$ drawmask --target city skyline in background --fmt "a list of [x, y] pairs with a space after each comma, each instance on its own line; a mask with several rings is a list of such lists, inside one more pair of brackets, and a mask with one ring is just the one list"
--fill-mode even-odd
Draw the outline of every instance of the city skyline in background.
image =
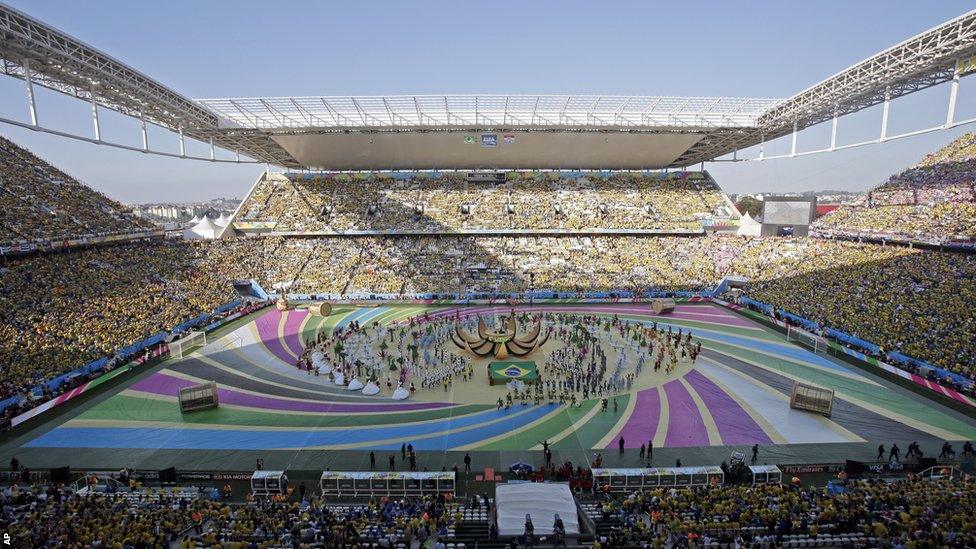
[[[188, 2], [132, 6], [115, 0], [86, 5], [46, 0], [33, 2], [11, 1], [11, 5], [86, 42], [190, 97], [498, 93], [787, 97], [873, 54], [966, 11], [971, 5], [956, 1], [924, 6], [907, 2], [819, 3], [815, 6], [783, 6], [765, 2], [740, 7], [709, 1], [692, 11], [676, 6], [629, 3], [606, 5], [542, 2], [530, 4], [381, 3], [354, 6], [293, 3], [291, 9], [268, 11], [251, 2], [195, 5]], [[197, 202], [217, 197], [243, 197], [265, 165], [233, 165], [160, 157], [81, 142], [2, 124], [0, 133], [99, 191], [126, 203]], [[705, 165], [725, 191], [736, 194], [820, 190], [867, 190], [975, 126], [969, 125], [882, 144], [789, 159]], [[893, 102], [889, 135], [924, 128], [944, 121], [948, 86], [939, 86]], [[83, 134], [90, 132], [90, 106], [46, 89], [37, 91], [43, 124]], [[880, 122], [880, 106], [840, 119], [840, 145], [878, 137]], [[0, 117], [26, 120], [24, 82], [3, 77], [0, 81]], [[104, 138], [138, 143], [138, 122], [102, 109]], [[830, 123], [801, 132], [799, 150], [821, 149], [829, 140]], [[956, 119], [976, 116], [971, 82], [962, 79]], [[150, 130], [152, 147], [176, 151], [177, 137], [163, 129]], [[788, 153], [788, 139], [767, 144], [766, 155]], [[204, 155], [207, 147], [195, 143], [187, 152]]]

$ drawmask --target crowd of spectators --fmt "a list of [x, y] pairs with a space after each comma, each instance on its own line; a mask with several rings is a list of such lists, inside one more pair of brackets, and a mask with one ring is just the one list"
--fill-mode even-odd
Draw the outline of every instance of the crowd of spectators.
[[[618, 496], [599, 493], [595, 500], [582, 500], [582, 510], [598, 519], [600, 546], [707, 547], [713, 542], [745, 547], [779, 547], [791, 540], [813, 541], [815, 545], [907, 548], [940, 547], [971, 547], [976, 541], [976, 523], [971, 510], [976, 507], [976, 484], [970, 476], [930, 479], [913, 478], [848, 480], [831, 488], [802, 487], [800, 483], [651, 489]], [[178, 544], [182, 547], [313, 546], [342, 547], [366, 544], [440, 547], [455, 538], [455, 529], [465, 520], [464, 507], [448, 493], [411, 500], [375, 499], [365, 504], [345, 505], [327, 502], [316, 494], [235, 503], [201, 492], [150, 489], [131, 492], [81, 494], [63, 486], [34, 485], [22, 490], [15, 484], [1, 491], [2, 525], [13, 546], [157, 547]], [[536, 516], [536, 534], [547, 534], [548, 521]], [[484, 505], [478, 495], [471, 505]], [[489, 539], [497, 540], [493, 529]]]
[[165, 498], [156, 493], [144, 493], [141, 497], [129, 498], [122, 494], [103, 496], [81, 496], [63, 485], [34, 485], [22, 490], [16, 483], [2, 491], [3, 528], [12, 545], [20, 547], [56, 547], [60, 546], [111, 547], [154, 547], [167, 546], [170, 540], [196, 520], [202, 520], [202, 511], [208, 511], [209, 502]]
[[417, 174], [408, 178], [377, 174], [330, 174], [311, 177], [300, 174], [266, 174], [245, 201], [239, 216], [240, 221], [277, 222], [275, 230], [300, 232], [391, 231], [455, 232], [460, 231], [568, 230], [619, 229], [653, 231], [701, 231], [700, 219], [714, 215], [734, 215], [722, 191], [705, 172], [678, 172], [667, 174], [615, 173], [611, 175], [588, 173], [565, 176], [558, 173], [510, 172], [505, 182], [469, 182], [465, 173]]
[[711, 542], [729, 543], [744, 547], [780, 547], [787, 540], [798, 536], [805, 540], [831, 540], [826, 544], [833, 546], [851, 534], [857, 535], [850, 544], [854, 546], [911, 548], [934, 547], [971, 547], [976, 541], [976, 522], [971, 511], [976, 505], [976, 483], [970, 478], [933, 479], [900, 479], [850, 481], [841, 493], [833, 494], [822, 488], [805, 488], [795, 485], [730, 486], [680, 490], [664, 488], [604, 499], [599, 509], [605, 520], [611, 520], [615, 527], [615, 537], [623, 543], [648, 544], [655, 547], [672, 546], [708, 547]]
[[202, 545], [206, 547], [297, 547], [302, 546], [351, 547], [363, 543], [378, 543], [387, 548], [399, 543], [426, 542], [446, 541], [454, 537], [454, 527], [461, 520], [460, 505], [447, 493], [410, 500], [380, 498], [358, 505], [328, 505], [322, 497], [307, 494], [299, 501], [278, 498], [240, 503], [225, 501], [215, 487], [216, 497], [208, 497], [206, 492], [172, 491], [155, 489], [106, 493], [82, 494], [62, 485], [35, 485], [23, 490], [15, 484], [4, 489], [0, 500], [3, 510], [1, 524], [14, 547], [169, 547], [171, 543], [190, 548]]
[[591, 236], [583, 237], [442, 237], [375, 237], [299, 239], [251, 239], [213, 245], [210, 260], [219, 255], [214, 267], [232, 278], [254, 278], [266, 286], [284, 286], [294, 293], [326, 293], [335, 295], [376, 294], [401, 295], [518, 292], [534, 289], [571, 292], [664, 290], [668, 292], [710, 290], [726, 275], [749, 278], [751, 297], [875, 343], [890, 351], [897, 351], [965, 375], [976, 374], [976, 351], [972, 339], [959, 335], [976, 332], [975, 288], [971, 282], [976, 276], [976, 259], [972, 256], [822, 239], [711, 237], [704, 238]]
[[865, 233], [923, 240], [976, 239], [976, 134], [970, 133], [962, 136], [938, 151], [927, 156], [916, 165], [894, 176], [868, 193], [859, 204], [840, 207], [816, 222], [816, 228], [843, 233]]
[[232, 279], [255, 279], [265, 288], [338, 297], [367, 294], [396, 296], [519, 292], [533, 289], [568, 292], [671, 291], [711, 290], [726, 275], [747, 277], [750, 297], [882, 346], [971, 377], [976, 373], [976, 346], [966, 334], [976, 333], [976, 284], [976, 256], [811, 238], [669, 237], [530, 237], [412, 236], [408, 237], [254, 238], [210, 242], [150, 241], [7, 259], [0, 273], [0, 398], [22, 393], [40, 383], [233, 300]]
[[830, 251], [832, 259], [806, 258], [822, 268], [791, 273], [784, 272], [778, 277], [756, 278], [748, 291], [751, 297], [826, 326], [832, 327], [879, 345], [883, 354], [893, 351], [921, 359], [971, 378], [976, 378], [976, 352], [972, 338], [965, 335], [976, 333], [976, 255], [921, 253], [908, 249], [865, 245], [829, 246], [818, 240], [810, 240], [819, 247]]
[[[707, 172], [583, 174], [510, 172], [503, 183], [469, 182], [466, 173], [398, 174], [265, 175], [240, 209], [242, 220], [277, 221], [276, 229], [302, 232], [358, 230], [443, 232], [448, 234], [244, 238], [205, 243], [149, 241], [3, 259], [0, 280], [0, 399], [23, 393], [42, 382], [214, 308], [233, 298], [230, 280], [254, 278], [264, 287], [296, 293], [415, 295], [519, 292], [533, 289], [569, 292], [691, 291], [711, 289], [726, 275], [748, 277], [750, 297], [882, 346], [968, 376], [976, 375], [976, 346], [966, 334], [976, 333], [975, 260], [970, 256], [816, 239], [712, 237], [496, 234], [491, 236], [449, 234], [459, 230], [598, 229], [674, 230], [699, 226], [697, 218], [722, 211], [728, 203]], [[0, 138], [0, 240], [62, 237], [145, 228], [113, 202], [8, 141]], [[902, 207], [924, 212], [926, 235], [940, 232], [931, 212], [974, 207], [973, 176], [976, 172], [976, 135], [969, 133], [873, 191], [861, 209], [876, 215]], [[918, 233], [910, 221], [886, 217], [883, 223]], [[848, 213], [834, 213], [821, 220], [828, 228]], [[974, 216], [959, 218], [972, 229]]]
[[233, 299], [233, 291], [229, 283], [200, 270], [199, 257], [205, 249], [180, 242], [149, 241], [111, 246], [91, 247], [75, 251], [6, 259], [0, 267], [0, 375], [1, 398], [20, 394], [42, 382], [99, 358], [112, 355], [116, 350], [174, 326]]
[[0, 137], [0, 246], [15, 242], [56, 241], [87, 235], [134, 232], [152, 228], [146, 222], [130, 215], [123, 206], [80, 182], [8, 140]]
[[[969, 377], [976, 377], [976, 256], [824, 239], [648, 236], [465, 236], [445, 234], [441, 236], [273, 237], [204, 242], [153, 240], [2, 259], [0, 274], [0, 399], [26, 392], [42, 382], [233, 300], [230, 280], [254, 278], [264, 287], [299, 293], [414, 295], [548, 290], [566, 292], [691, 291], [712, 289], [725, 275], [746, 277], [749, 297]], [[242, 220], [278, 222], [276, 229], [301, 232], [358, 230], [443, 232], [557, 229], [699, 230], [701, 217], [719, 213], [727, 204], [711, 178], [683, 172], [663, 177], [634, 174], [565, 176], [554, 173], [511, 173], [505, 183], [474, 183], [461, 174], [418, 175], [405, 179], [381, 175], [265, 176], [242, 208]], [[731, 487], [701, 491], [650, 492], [600, 504], [605, 514], [619, 518], [624, 535], [651, 542], [675, 536], [698, 543], [717, 527], [768, 540], [794, 533], [860, 532], [893, 547], [972, 545], [974, 493], [972, 480], [906, 481], [855, 484], [839, 495], [795, 487]], [[62, 489], [14, 490], [2, 494], [5, 531], [28, 546], [44, 539], [64, 544], [164, 544], [195, 523], [215, 526], [198, 540], [208, 545], [281, 539], [342, 544], [366, 538], [399, 541], [433, 538], [456, 521], [451, 506], [432, 500], [416, 503], [389, 501], [338, 510], [313, 497], [304, 502], [237, 505], [201, 500], [120, 499], [111, 496], [81, 497]], [[976, 135], [968, 134], [872, 191], [861, 206], [844, 207], [817, 222], [821, 229], [875, 232], [922, 238], [976, 237]], [[140, 230], [146, 227], [117, 204], [0, 137], [0, 243]]]

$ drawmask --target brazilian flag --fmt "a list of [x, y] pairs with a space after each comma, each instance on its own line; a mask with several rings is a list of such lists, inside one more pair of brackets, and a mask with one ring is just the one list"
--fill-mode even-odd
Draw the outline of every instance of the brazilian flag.
[[489, 363], [490, 385], [503, 384], [507, 383], [511, 380], [520, 380], [527, 383], [535, 383], [538, 379], [537, 364], [533, 361], [499, 361]]

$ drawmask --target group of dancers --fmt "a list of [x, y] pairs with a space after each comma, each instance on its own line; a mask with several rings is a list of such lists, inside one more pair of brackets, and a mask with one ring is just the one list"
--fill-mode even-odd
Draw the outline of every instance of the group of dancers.
[[[681, 362], [695, 363], [701, 351], [701, 341], [693, 341], [690, 332], [685, 332], [680, 328], [675, 332], [671, 326], [665, 331], [654, 322], [650, 327], [628, 320], [621, 320], [616, 314], [610, 319], [592, 316], [553, 314], [547, 320], [553, 323], [555, 338], [564, 345], [550, 352], [542, 369], [547, 379], [543, 384], [545, 392], [558, 394], [561, 401], [575, 402], [577, 394], [584, 400], [594, 397], [604, 398], [625, 391], [629, 391], [646, 366], [652, 363], [655, 373], [662, 369], [670, 375]], [[614, 351], [616, 359], [609, 365], [607, 347]]]
[[[656, 322], [651, 325], [619, 318], [580, 314], [545, 312], [541, 319], [556, 347], [546, 355], [537, 383], [533, 385], [514, 385], [497, 403], [499, 407], [544, 402], [577, 405], [591, 398], [606, 398], [632, 389], [638, 377], [647, 367], [670, 374], [682, 362], [694, 363], [701, 351], [701, 343], [693, 340], [691, 333], [669, 327], [659, 329]], [[434, 390], [447, 392], [455, 382], [466, 382], [475, 379], [475, 368], [470, 357], [453, 347], [452, 332], [459, 326], [468, 330], [477, 330], [479, 317], [475, 315], [462, 316], [458, 310], [452, 315], [432, 316], [428, 313], [390, 324], [352, 322], [329, 331], [321, 331], [308, 341], [296, 365], [311, 375], [328, 377], [328, 382], [371, 395], [385, 392], [401, 400], [417, 392]], [[540, 316], [523, 313], [515, 318], [525, 326], [540, 320]], [[504, 321], [504, 316], [485, 318], [489, 325]]]
[[343, 327], [337, 327], [332, 332], [322, 331], [306, 342], [305, 349], [295, 365], [300, 369], [316, 376], [325, 375], [331, 383], [338, 385], [376, 388], [375, 392], [365, 394], [380, 394], [383, 387], [396, 398], [408, 396], [420, 389], [442, 389], [448, 391], [452, 383], [458, 380], [466, 381], [474, 377], [473, 365], [468, 357], [448, 351], [450, 342], [449, 335], [455, 324], [455, 318], [437, 319], [424, 315], [398, 324], [382, 324], [375, 322], [365, 325], [355, 320]]

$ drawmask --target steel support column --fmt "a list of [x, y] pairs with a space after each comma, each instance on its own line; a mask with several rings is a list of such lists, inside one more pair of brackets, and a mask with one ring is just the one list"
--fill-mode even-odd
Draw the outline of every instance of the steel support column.
[[32, 126], [37, 127], [38, 125], [38, 120], [36, 108], [35, 97], [33, 87], [32, 72], [30, 66], [30, 62], [28, 59], [24, 59], [22, 63], [24, 69], [25, 81], [27, 96], [29, 113]]
[[143, 152], [149, 152], [149, 146], [148, 133], [147, 126], [145, 118], [144, 113], [140, 111], [140, 118], [142, 141], [142, 146]]
[[94, 134], [94, 138], [97, 142], [101, 142], [100, 121], [99, 122], [98, 106], [95, 93], [92, 90], [91, 97], [91, 109], [93, 126]]
[[838, 122], [838, 115], [835, 109], [835, 112], [832, 121], [830, 147], [831, 152], [836, 149], [837, 138]]
[[886, 88], [883, 108], [880, 137], [879, 141], [884, 143], [887, 139], [887, 135], [890, 106], [890, 88]]
[[791, 151], [790, 155], [791, 157], [796, 155], [797, 149], [798, 125], [794, 120], [793, 125], [791, 141]]
[[958, 68], [954, 73], [950, 86], [950, 93], [946, 121], [946, 127], [953, 125], [956, 106], [960, 76]]

